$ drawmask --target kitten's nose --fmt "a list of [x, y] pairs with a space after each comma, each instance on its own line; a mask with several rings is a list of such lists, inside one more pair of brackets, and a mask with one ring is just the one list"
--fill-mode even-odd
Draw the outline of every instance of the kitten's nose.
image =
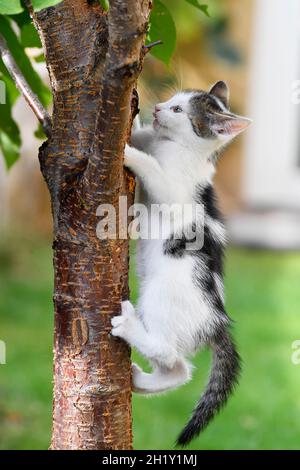
[[161, 106], [160, 108], [157, 104], [155, 107], [155, 112], [159, 112], [161, 110]]

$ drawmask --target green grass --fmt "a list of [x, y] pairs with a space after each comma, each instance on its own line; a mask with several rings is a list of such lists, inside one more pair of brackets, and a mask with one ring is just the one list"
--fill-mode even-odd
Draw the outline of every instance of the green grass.
[[[235, 320], [235, 335], [244, 363], [240, 385], [228, 405], [201, 436], [191, 444], [190, 449], [296, 449], [300, 447], [300, 366], [291, 364], [292, 341], [300, 338], [299, 308], [300, 304], [299, 280], [300, 276], [300, 253], [271, 253], [229, 249], [226, 268], [227, 309]], [[4, 239], [0, 247], [0, 338], [7, 344], [7, 364], [0, 367], [0, 449], [43, 449], [48, 447], [50, 441], [52, 393], [52, 265], [50, 245], [43, 240]], [[171, 449], [176, 436], [185, 423], [205, 384], [209, 368], [209, 352], [203, 351], [198, 354], [194, 361], [196, 367], [193, 380], [185, 386], [173, 392], [149, 399], [137, 396], [133, 398], [134, 428], [134, 444], [136, 449]], [[136, 295], [136, 286], [132, 275], [133, 299]], [[134, 354], [136, 360], [143, 364], [143, 360]]]

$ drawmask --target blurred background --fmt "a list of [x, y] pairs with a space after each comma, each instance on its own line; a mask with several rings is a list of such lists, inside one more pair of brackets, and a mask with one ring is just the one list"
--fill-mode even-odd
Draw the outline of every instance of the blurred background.
[[[299, 106], [294, 94], [300, 75], [300, 1], [292, 0], [283, 3], [279, 0], [208, 0], [209, 18], [185, 2], [178, 0], [163, 0], [172, 12], [177, 27], [177, 42], [176, 51], [168, 67], [148, 54], [139, 87], [142, 121], [149, 122], [154, 104], [168, 98], [179, 88], [196, 88], [207, 89], [217, 80], [225, 80], [231, 88], [231, 110], [254, 119], [252, 127], [229, 147], [220, 160], [215, 181], [221, 207], [226, 216], [230, 241], [226, 261], [227, 309], [235, 321], [235, 335], [244, 363], [240, 385], [229, 404], [200, 437], [191, 444], [190, 449], [300, 449], [300, 367], [292, 359], [293, 343], [300, 338], [299, 312], [300, 308], [300, 171]], [[52, 386], [52, 344], [53, 322], [52, 299], [51, 218], [48, 193], [39, 169], [37, 154], [41, 141], [35, 138], [36, 120], [20, 97], [14, 109], [14, 116], [22, 132], [22, 151], [20, 160], [8, 171], [0, 157], [0, 340], [5, 341], [7, 348], [6, 364], [0, 366], [0, 449], [46, 449], [50, 443]], [[206, 350], [198, 354], [194, 361], [196, 367], [193, 381], [180, 389], [163, 396], [150, 399], [133, 397], [135, 449], [172, 449], [176, 436], [186, 421], [204, 386], [208, 374], [210, 357]], [[137, 293], [133, 256], [131, 279], [133, 301]], [[35, 67], [47, 83], [47, 73], [43, 64], [37, 63]]]

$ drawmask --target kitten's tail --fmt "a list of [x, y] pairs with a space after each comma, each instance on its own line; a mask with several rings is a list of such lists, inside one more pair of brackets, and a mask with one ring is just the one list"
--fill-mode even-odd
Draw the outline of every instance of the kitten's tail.
[[227, 328], [220, 328], [218, 332], [211, 338], [210, 343], [213, 353], [213, 363], [211, 373], [208, 384], [193, 413], [191, 418], [177, 439], [177, 445], [181, 446], [185, 446], [205, 428], [216, 414], [226, 402], [238, 381], [241, 361], [230, 333]]

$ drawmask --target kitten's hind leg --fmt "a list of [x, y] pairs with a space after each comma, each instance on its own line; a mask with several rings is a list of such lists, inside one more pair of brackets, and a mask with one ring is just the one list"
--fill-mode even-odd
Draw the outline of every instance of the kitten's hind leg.
[[191, 365], [183, 359], [178, 359], [172, 369], [156, 365], [154, 367], [154, 371], [151, 373], [144, 373], [141, 368], [135, 364], [132, 364], [133, 384], [133, 391], [137, 393], [146, 394], [154, 394], [163, 392], [177, 387], [189, 381], [191, 377]]
[[147, 332], [144, 325], [136, 314], [133, 305], [128, 301], [126, 301], [122, 303], [122, 314], [118, 316], [113, 317], [111, 322], [113, 327], [111, 333], [114, 336], [122, 338], [129, 343], [129, 345], [136, 348], [147, 358], [154, 362], [171, 369], [174, 365], [177, 359], [177, 354], [175, 350], [167, 341], [163, 341], [155, 332]]
[[122, 314], [112, 318], [112, 335], [120, 337], [127, 341], [130, 345], [135, 347], [155, 365], [152, 373], [146, 373], [134, 363], [132, 367], [133, 377], [133, 390], [138, 393], [149, 394], [159, 393], [179, 386], [188, 381], [191, 376], [191, 366], [183, 358], [179, 357], [176, 352], [168, 342], [164, 341], [153, 333], [147, 331], [139, 318], [136, 314], [133, 305], [128, 301], [122, 302]]

